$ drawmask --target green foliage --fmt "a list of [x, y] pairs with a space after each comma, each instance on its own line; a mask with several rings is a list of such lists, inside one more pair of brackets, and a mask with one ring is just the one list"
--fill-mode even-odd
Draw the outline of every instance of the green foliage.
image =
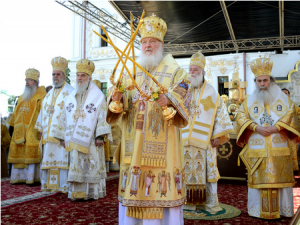
[[8, 100], [8, 105], [15, 105], [16, 96], [13, 95], [12, 94]]
[[[69, 80], [70, 75], [70, 71], [71, 72], [69, 68], [67, 67], [65, 71], [66, 76], [65, 80], [69, 85], [70, 83], [70, 78]], [[70, 62], [70, 60], [67, 61]]]

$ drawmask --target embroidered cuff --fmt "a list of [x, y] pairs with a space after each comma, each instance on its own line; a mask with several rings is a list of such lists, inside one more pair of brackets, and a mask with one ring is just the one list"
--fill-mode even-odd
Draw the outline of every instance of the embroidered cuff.
[[250, 130], [255, 131], [255, 130], [258, 125], [257, 124], [253, 122], [252, 124], [251, 122], [250, 126], [249, 124], [247, 128]]
[[278, 133], [281, 129], [279, 125], [274, 125], [277, 127], [278, 131]]

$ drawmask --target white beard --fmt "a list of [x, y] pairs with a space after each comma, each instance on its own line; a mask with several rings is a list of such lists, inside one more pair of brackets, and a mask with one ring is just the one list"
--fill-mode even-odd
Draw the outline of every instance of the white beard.
[[152, 68], [158, 66], [159, 64], [162, 60], [164, 56], [163, 46], [161, 42], [160, 45], [155, 54], [148, 55], [146, 54], [142, 51], [140, 53], [140, 60], [139, 64], [144, 68], [149, 67], [147, 68]]
[[76, 84], [76, 94], [82, 95], [87, 89], [89, 85], [90, 81], [88, 80], [84, 82], [80, 85], [79, 85], [77, 80]]
[[202, 85], [204, 81], [203, 72], [200, 73], [202, 74], [196, 75], [195, 74], [195, 78], [193, 77], [191, 77], [191, 86], [195, 88], [196, 88]]
[[25, 88], [23, 94], [23, 100], [28, 101], [35, 95], [37, 88], [37, 86], [35, 85], [31, 86], [25, 86]]
[[269, 104], [273, 102], [274, 98], [273, 96], [277, 95], [276, 94], [276, 87], [277, 85], [273, 82], [271, 82], [268, 89], [266, 90], [261, 90], [259, 89], [257, 84], [255, 84], [256, 88], [254, 91], [254, 93], [257, 99], [261, 99], [262, 100], [264, 104]]
[[54, 79], [52, 84], [53, 86], [54, 87], [61, 87], [64, 83], [64, 79], [63, 78], [60, 80], [59, 81], [57, 84], [54, 82]]

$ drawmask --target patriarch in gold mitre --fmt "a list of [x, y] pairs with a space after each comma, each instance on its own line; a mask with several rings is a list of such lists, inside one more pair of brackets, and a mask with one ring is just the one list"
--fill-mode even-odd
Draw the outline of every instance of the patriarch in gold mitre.
[[[167, 31], [167, 26], [165, 20], [153, 15], [142, 19], [140, 29], [141, 39], [140, 66], [147, 71], [150, 76], [137, 65], [135, 85], [139, 87], [145, 95], [140, 93], [137, 89], [126, 90], [124, 94], [120, 92], [112, 94], [108, 97], [108, 104], [121, 101], [123, 109], [117, 110], [109, 107], [106, 120], [110, 124], [116, 124], [118, 120], [122, 120], [121, 128], [122, 132], [121, 142], [115, 151], [115, 157], [118, 161], [121, 176], [119, 182], [119, 213], [124, 219], [120, 220], [119, 224], [136, 224], [141, 222], [149, 224], [155, 223], [168, 224], [179, 224], [183, 221], [182, 208], [185, 198], [185, 189], [183, 183], [183, 161], [181, 157], [181, 139], [178, 135], [181, 129], [187, 125], [188, 117], [183, 105], [183, 100], [189, 88], [189, 74], [177, 64], [171, 54], [164, 55], [164, 38]], [[134, 83], [128, 75], [122, 75], [122, 85], [128, 87]], [[173, 108], [173, 112], [169, 114], [163, 114], [163, 107]], [[162, 92], [159, 85], [165, 88], [166, 92]], [[148, 201], [152, 201], [151, 206], [146, 206]], [[151, 170], [151, 179], [147, 178]], [[152, 96], [151, 102], [147, 96]], [[154, 82], [154, 78], [159, 84]], [[143, 182], [138, 181], [143, 178]], [[167, 200], [168, 205], [164, 204]]]
[[250, 67], [255, 77], [254, 81], [256, 87], [252, 94], [241, 104], [236, 120], [237, 126], [237, 145], [244, 147], [239, 156], [243, 161], [247, 169], [248, 175], [248, 213], [250, 216], [268, 219], [278, 219], [281, 215], [287, 217], [292, 217], [294, 213], [293, 198], [293, 193], [294, 179], [293, 170], [298, 169], [297, 157], [294, 158], [296, 148], [291, 147], [300, 142], [299, 123], [297, 118], [294, 104], [281, 90], [276, 84], [272, 72], [273, 63], [271, 59], [267, 58], [257, 58], [251, 62]]

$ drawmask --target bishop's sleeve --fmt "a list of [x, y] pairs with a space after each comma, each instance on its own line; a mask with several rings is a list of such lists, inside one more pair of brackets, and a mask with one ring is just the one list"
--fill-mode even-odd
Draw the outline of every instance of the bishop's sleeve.
[[227, 111], [227, 108], [223, 101], [221, 97], [219, 95], [219, 102], [216, 114], [215, 119], [214, 127], [211, 139], [214, 139], [220, 137], [220, 144], [223, 144], [229, 141], [230, 139], [229, 134], [231, 133], [235, 133], [235, 131]]
[[63, 140], [65, 139], [66, 127], [66, 117], [65, 108], [60, 112], [62, 113], [60, 118], [58, 122], [58, 124], [56, 128], [53, 132], [54, 134], [54, 138], [58, 139]]
[[237, 146], [238, 145], [242, 147], [245, 145], [243, 144], [247, 144], [250, 137], [255, 130], [256, 124], [254, 121], [252, 121], [248, 112], [247, 103], [247, 98], [240, 106], [237, 114], [236, 121], [237, 142]]
[[179, 128], [183, 128], [187, 126], [188, 124], [188, 111], [186, 107], [185, 108], [184, 100], [187, 93], [188, 92], [189, 82], [190, 75], [183, 69], [179, 69], [174, 76], [173, 82], [172, 83], [166, 96], [172, 103], [172, 106], [176, 108], [177, 113], [175, 115], [173, 119], [172, 125], [173, 125]]
[[296, 110], [296, 107], [295, 107], [293, 102], [289, 99], [289, 108], [287, 112], [277, 121], [275, 125], [278, 129], [280, 134], [284, 139], [287, 138], [291, 140], [292, 142], [296, 143], [300, 143], [300, 135], [299, 130], [300, 132], [300, 127], [298, 117]]
[[39, 131], [41, 134], [43, 132], [42, 127], [42, 113], [43, 109], [41, 109], [36, 122], [35, 125], [34, 129]]
[[110, 124], [108, 124], [105, 118], [107, 117], [108, 108], [105, 99], [101, 102], [100, 111], [97, 122], [95, 137], [106, 135], [107, 135], [107, 139], [111, 142], [113, 141], [111, 133], [111, 128]]

